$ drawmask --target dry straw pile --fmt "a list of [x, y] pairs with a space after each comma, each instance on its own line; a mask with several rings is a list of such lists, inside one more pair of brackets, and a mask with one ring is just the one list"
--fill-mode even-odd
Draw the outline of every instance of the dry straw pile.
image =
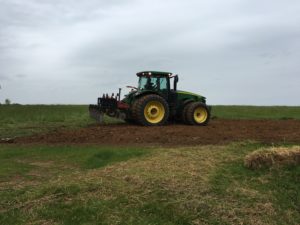
[[244, 165], [248, 168], [252, 169], [256, 169], [264, 167], [270, 167], [274, 165], [300, 165], [300, 146], [295, 146], [293, 147], [285, 147], [261, 149], [253, 152], [247, 155], [244, 160]]

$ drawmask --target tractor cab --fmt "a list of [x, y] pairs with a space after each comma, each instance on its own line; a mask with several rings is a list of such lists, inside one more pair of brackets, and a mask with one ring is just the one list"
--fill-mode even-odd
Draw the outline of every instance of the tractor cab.
[[[151, 71], [144, 71], [142, 72], [136, 73], [139, 78], [137, 93], [138, 95], [151, 94], [156, 94], [162, 97], [168, 102], [170, 107], [174, 108], [177, 102], [177, 89], [178, 75], [173, 75], [173, 74], [169, 72]], [[171, 81], [173, 77], [174, 78], [173, 83], [173, 85], [171, 85]]]
[[[157, 92], [166, 97], [167, 98], [170, 94], [171, 91], [176, 91], [177, 87], [178, 77], [177, 75], [173, 76], [172, 73], [165, 72], [151, 71], [146, 71], [142, 72], [136, 73], [139, 78], [137, 91], [140, 92]], [[172, 77], [174, 80], [173, 89], [171, 89], [170, 81]]]

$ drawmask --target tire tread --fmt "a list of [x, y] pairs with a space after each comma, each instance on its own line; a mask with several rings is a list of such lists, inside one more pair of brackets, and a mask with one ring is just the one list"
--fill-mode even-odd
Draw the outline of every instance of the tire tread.
[[[169, 115], [169, 109], [168, 104], [165, 99], [161, 97], [158, 95], [153, 94], [149, 94], [141, 97], [134, 102], [132, 107], [132, 111], [133, 119], [139, 124], [145, 126], [151, 126], [162, 125], [166, 123], [168, 119]], [[162, 121], [156, 124], [152, 124], [148, 122], [145, 118], [144, 113], [144, 108], [149, 101], [157, 101], [161, 102], [164, 106], [165, 110], [165, 116]]]
[[[185, 112], [186, 123], [190, 125], [195, 125], [206, 126], [210, 119], [210, 113], [208, 109], [207, 105], [201, 102], [194, 102], [187, 105], [187, 108]], [[194, 118], [194, 112], [197, 107], [200, 107], [198, 106], [204, 107], [206, 110], [208, 114], [207, 118], [204, 122], [200, 124], [195, 121]]]

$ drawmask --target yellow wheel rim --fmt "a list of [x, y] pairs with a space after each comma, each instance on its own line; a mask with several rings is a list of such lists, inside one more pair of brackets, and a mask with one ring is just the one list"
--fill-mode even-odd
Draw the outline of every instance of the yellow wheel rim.
[[195, 109], [194, 114], [194, 118], [195, 122], [199, 124], [203, 123], [207, 120], [208, 114], [207, 110], [205, 110], [207, 109], [203, 107], [199, 107]]
[[158, 123], [162, 121], [165, 115], [165, 109], [162, 103], [161, 103], [157, 101], [152, 101], [148, 102], [144, 109], [144, 115], [146, 120], [150, 123], [154, 124]]

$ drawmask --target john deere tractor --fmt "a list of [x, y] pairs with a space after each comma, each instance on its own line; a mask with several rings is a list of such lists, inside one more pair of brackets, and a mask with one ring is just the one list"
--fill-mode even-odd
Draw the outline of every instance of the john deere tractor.
[[111, 117], [116, 117], [124, 120], [128, 122], [148, 126], [162, 125], [170, 121], [180, 121], [186, 124], [193, 125], [206, 125], [210, 118], [210, 108], [206, 104], [206, 98], [200, 95], [188, 92], [177, 90], [178, 76], [168, 72], [148, 71], [136, 73], [139, 79], [137, 87], [126, 86], [132, 90], [121, 100], [121, 88], [117, 95], [113, 95], [104, 94], [102, 97], [98, 98], [97, 105], [90, 105], [89, 107], [90, 115], [101, 123], [103, 120], [103, 115], [105, 114]]

